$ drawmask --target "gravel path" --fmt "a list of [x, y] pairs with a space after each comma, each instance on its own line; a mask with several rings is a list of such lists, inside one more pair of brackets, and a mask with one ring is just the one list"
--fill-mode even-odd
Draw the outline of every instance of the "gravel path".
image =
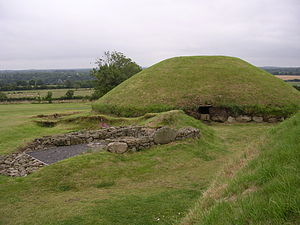
[[72, 157], [85, 152], [91, 148], [86, 144], [78, 144], [80, 145], [64, 146], [51, 148], [40, 151], [31, 152], [27, 153], [29, 155], [47, 164], [51, 164], [64, 159]]

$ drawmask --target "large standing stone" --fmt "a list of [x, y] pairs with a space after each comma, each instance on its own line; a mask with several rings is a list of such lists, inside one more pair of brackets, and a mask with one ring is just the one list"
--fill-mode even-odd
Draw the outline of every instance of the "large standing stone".
[[109, 143], [107, 147], [107, 149], [109, 152], [121, 154], [126, 152], [128, 149], [128, 145], [126, 143], [122, 142], [111, 142], [113, 143]]
[[155, 132], [153, 136], [154, 142], [157, 144], [166, 144], [171, 142], [175, 140], [177, 133], [177, 131], [171, 128], [167, 127], [162, 127]]

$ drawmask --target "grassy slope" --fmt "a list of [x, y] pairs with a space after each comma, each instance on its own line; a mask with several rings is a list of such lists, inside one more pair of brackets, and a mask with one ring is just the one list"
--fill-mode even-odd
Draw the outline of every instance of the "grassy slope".
[[212, 188], [216, 190], [221, 187], [219, 193], [214, 195], [208, 194], [201, 197], [196, 205], [186, 218], [182, 220], [182, 224], [199, 224], [226, 225], [237, 224], [235, 225], [254, 224], [291, 225], [300, 223], [300, 180], [299, 176], [300, 172], [300, 112], [297, 115], [272, 129], [268, 136], [267, 142], [263, 146], [262, 151], [258, 157], [249, 163], [249, 165], [239, 172], [232, 181], [228, 182], [228, 177], [224, 180], [221, 176], [217, 179], [221, 180], [219, 184]]
[[66, 125], [62, 125], [52, 128], [47, 128], [41, 127], [32, 122], [33, 118], [31, 117], [41, 114], [49, 114], [67, 112], [86, 112], [90, 111], [90, 104], [84, 103], [74, 103], [70, 104], [18, 104], [0, 105], [0, 154], [5, 154], [14, 151], [19, 146], [25, 143], [34, 138], [39, 137], [45, 135], [49, 135], [59, 133], [65, 133], [76, 128], [71, 124], [67, 126]]
[[237, 58], [221, 56], [194, 56], [192, 57], [178, 57], [165, 60], [146, 69], [135, 75], [118, 86], [101, 98], [93, 105], [93, 109], [100, 112], [131, 116], [144, 114], [146, 112], [164, 111], [168, 109], [182, 107], [196, 107], [202, 104], [211, 103], [215, 105], [262, 105], [279, 106], [300, 103], [300, 93], [283, 81], [264, 71], [244, 61]]
[[[198, 140], [188, 140], [160, 146], [134, 154], [116, 155], [105, 152], [99, 153], [90, 153], [65, 160], [44, 168], [28, 177], [18, 178], [11, 178], [0, 176], [0, 224], [115, 224], [139, 224], [174, 224], [184, 216], [188, 210], [207, 187], [218, 171], [229, 161], [240, 156], [245, 148], [245, 143], [251, 143], [258, 137], [264, 135], [268, 127], [260, 124], [240, 125], [215, 127], [216, 132], [200, 122], [177, 111], [172, 111], [147, 118], [139, 119], [139, 124], [184, 126], [192, 126], [200, 128], [202, 132], [202, 138]], [[221, 140], [215, 136], [223, 133], [225, 128], [230, 131], [227, 136], [221, 135]]]

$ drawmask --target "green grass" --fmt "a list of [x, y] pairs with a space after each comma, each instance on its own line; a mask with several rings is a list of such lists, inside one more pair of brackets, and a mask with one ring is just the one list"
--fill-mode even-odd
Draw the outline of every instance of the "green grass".
[[37, 124], [33, 122], [34, 118], [31, 117], [41, 114], [65, 113], [68, 112], [80, 112], [82, 113], [90, 111], [90, 104], [86, 103], [65, 103], [63, 104], [6, 104], [0, 105], [0, 154], [4, 154], [12, 152], [16, 150], [16, 148], [28, 142], [34, 138], [39, 137], [44, 135], [48, 135], [60, 133], [65, 133], [72, 130], [81, 128], [73, 124], [62, 124], [58, 126], [51, 128], [47, 128], [38, 126]]
[[299, 106], [300, 102], [300, 93], [285, 82], [262, 70], [244, 61], [237, 58], [221, 56], [194, 56], [192, 57], [178, 57], [165, 60], [150, 67], [133, 76], [109, 92], [101, 98], [93, 105], [93, 109], [99, 112], [125, 116], [137, 116], [142, 115], [148, 112], [159, 112], [174, 109], [184, 109], [188, 108], [195, 109], [200, 105], [205, 104], [212, 104], [216, 106], [245, 106], [253, 110], [259, 109], [259, 111], [267, 112], [269, 108], [276, 110], [283, 107], [294, 108], [289, 113], [295, 112], [295, 108]]
[[74, 96], [89, 96], [93, 93], [93, 89], [91, 88], [79, 88], [77, 89], [72, 88], [68, 89], [53, 89], [33, 90], [28, 90], [12, 91], [8, 91], [4, 92], [7, 96], [9, 98], [22, 98], [26, 97], [35, 98], [40, 94], [40, 97], [44, 97], [47, 95], [48, 91], [51, 91], [53, 94], [52, 98], [57, 98], [65, 96], [66, 92], [69, 90], [74, 90]]
[[179, 111], [172, 111], [160, 114], [149, 114], [145, 117], [129, 119], [125, 122], [134, 120], [138, 124], [143, 124], [152, 126], [169, 125], [174, 127], [193, 126], [200, 129], [202, 135], [200, 139], [190, 139], [173, 143], [166, 145], [156, 146], [150, 149], [131, 154], [118, 155], [105, 152], [97, 152], [80, 155], [48, 166], [26, 177], [12, 178], [0, 176], [0, 216], [2, 224], [121, 224], [139, 225], [156, 224], [175, 224], [187, 214], [189, 208], [193, 207], [195, 202], [210, 185], [216, 175], [225, 165], [241, 156], [249, 144], [253, 144], [258, 137], [264, 136], [271, 125], [254, 124], [242, 125], [216, 125], [209, 127]]
[[[222, 192], [210, 198], [206, 197], [201, 197], [189, 216], [182, 221], [182, 224], [216, 225], [247, 224], [254, 224], [291, 225], [300, 223], [300, 163], [300, 112], [298, 114], [286, 121], [273, 128], [268, 135], [265, 143], [261, 145], [261, 153], [234, 177], [231, 181], [225, 180], [218, 185], [226, 187]], [[218, 189], [216, 185], [214, 188]]]

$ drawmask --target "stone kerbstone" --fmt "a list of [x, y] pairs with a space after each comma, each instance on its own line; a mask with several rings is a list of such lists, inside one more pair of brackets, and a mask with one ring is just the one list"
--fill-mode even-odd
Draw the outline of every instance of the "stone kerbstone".
[[122, 142], [111, 142], [113, 143], [109, 143], [107, 147], [107, 150], [110, 152], [120, 154], [125, 153], [128, 149], [128, 145], [126, 143]]
[[253, 121], [259, 123], [263, 122], [263, 117], [255, 116], [253, 116], [252, 119]]
[[271, 123], [275, 123], [278, 122], [278, 119], [274, 117], [271, 117], [267, 119], [267, 122]]
[[228, 115], [228, 110], [224, 108], [220, 107], [212, 107], [209, 109], [210, 119], [213, 121], [219, 122], [223, 122], [227, 121], [229, 114]]
[[236, 120], [236, 121], [241, 122], [249, 122], [253, 119], [249, 116], [243, 115], [241, 115], [237, 117]]
[[171, 142], [175, 140], [177, 133], [177, 131], [171, 128], [167, 127], [163, 127], [159, 129], [158, 129], [153, 135], [154, 142], [157, 144], [166, 144]]
[[227, 120], [227, 122], [231, 123], [236, 122], [236, 119], [234, 117], [230, 116], [229, 116]]

